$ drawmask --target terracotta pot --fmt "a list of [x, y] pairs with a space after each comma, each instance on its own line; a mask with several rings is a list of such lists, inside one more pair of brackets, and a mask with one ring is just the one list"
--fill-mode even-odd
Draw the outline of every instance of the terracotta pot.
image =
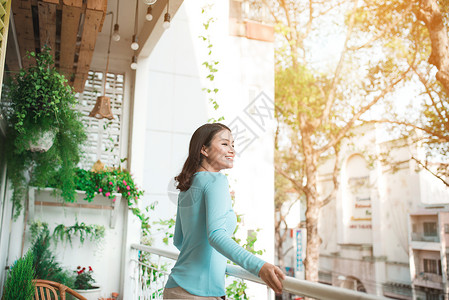
[[81, 290], [75, 289], [73, 290], [75, 291], [86, 298], [88, 300], [99, 300], [97, 299], [101, 298], [101, 287], [96, 287], [94, 288], [85, 290]]

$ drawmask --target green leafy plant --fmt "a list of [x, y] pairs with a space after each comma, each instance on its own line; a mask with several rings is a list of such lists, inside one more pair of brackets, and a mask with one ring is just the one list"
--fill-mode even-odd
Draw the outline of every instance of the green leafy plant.
[[10, 271], [6, 282], [2, 300], [16, 300], [18, 299], [29, 300], [33, 299], [34, 295], [35, 289], [33, 281], [35, 273], [33, 266], [33, 253], [29, 250], [24, 256], [16, 261], [12, 267]]
[[75, 289], [84, 290], [95, 288], [96, 287], [92, 284], [96, 283], [92, 276], [93, 272], [93, 270], [90, 265], [87, 270], [86, 267], [84, 267], [78, 266], [76, 271], [75, 286], [74, 284]]
[[[249, 299], [246, 293], [247, 286], [246, 282], [242, 279], [235, 279], [232, 283], [226, 286], [226, 294], [228, 298], [238, 300], [247, 300]], [[257, 229], [246, 236], [246, 243], [241, 246], [246, 249], [246, 250], [254, 254], [259, 254], [259, 255], [263, 254], [264, 250], [255, 250], [255, 244], [257, 240], [257, 233], [261, 229]], [[240, 245], [242, 241], [236, 237], [236, 233], [237, 233], [239, 229], [239, 225], [242, 221], [242, 214], [237, 214], [237, 225], [234, 231], [232, 238], [236, 243]], [[231, 197], [234, 205], [235, 197], [235, 193], [231, 190]], [[232, 263], [229, 260], [228, 263]]]
[[[45, 187], [51, 184], [60, 190], [63, 198], [67, 201], [73, 202], [75, 198], [75, 189], [74, 176], [75, 168], [80, 158], [82, 144], [86, 138], [85, 129], [81, 120], [81, 113], [74, 108], [77, 102], [72, 88], [68, 85], [66, 79], [56, 71], [49, 48], [44, 48], [42, 52], [37, 54], [33, 52], [28, 55], [28, 59], [35, 59], [36, 63], [27, 69], [23, 69], [13, 78], [6, 79], [5, 100], [8, 104], [3, 110], [8, 122], [6, 146], [7, 147], [8, 175], [14, 190], [12, 198], [15, 210], [15, 218], [20, 214], [22, 207], [22, 200], [29, 184], [39, 187]], [[43, 133], [49, 131], [55, 133], [54, 143], [48, 151], [41, 153], [29, 151], [30, 143], [35, 143]], [[25, 178], [29, 177], [29, 181]]]
[[104, 238], [105, 234], [105, 227], [101, 225], [94, 224], [88, 225], [83, 222], [79, 223], [78, 224], [78, 220], [74, 225], [70, 226], [65, 226], [64, 224], [60, 224], [56, 226], [53, 232], [53, 238], [55, 242], [62, 241], [68, 241], [72, 246], [72, 239], [74, 236], [78, 236], [82, 245], [86, 239], [98, 242]]
[[149, 218], [145, 214], [138, 206], [138, 200], [142, 197], [144, 192], [138, 188], [133, 179], [131, 174], [126, 170], [119, 167], [119, 168], [104, 169], [97, 172], [80, 169], [77, 169], [75, 179], [77, 189], [87, 192], [84, 200], [91, 202], [96, 195], [100, 194], [111, 199], [115, 202], [117, 193], [122, 195], [122, 198], [127, 200], [128, 205], [134, 215], [135, 215], [140, 219], [142, 232], [144, 236], [150, 235], [150, 230], [151, 226]]
[[[213, 4], [208, 4], [203, 7], [201, 12], [203, 16], [203, 23], [204, 33], [198, 37], [205, 43], [207, 51], [207, 58], [202, 64], [206, 69], [207, 74], [206, 77], [207, 87], [201, 89], [207, 93], [208, 100], [213, 106], [214, 110], [218, 110], [219, 105], [216, 99], [217, 94], [219, 91], [215, 84], [215, 76], [218, 71], [218, 67], [219, 61], [213, 58], [213, 44], [209, 32], [210, 28], [215, 22], [217, 18], [210, 17], [209, 14]], [[222, 116], [217, 119], [211, 118], [207, 121], [213, 123], [222, 121], [225, 118]]]
[[166, 220], [161, 219], [158, 221], [156, 221], [152, 224], [156, 224], [162, 226], [158, 228], [159, 233], [160, 232], [163, 232], [164, 234], [162, 241], [167, 245], [170, 238], [173, 238], [174, 233], [173, 232], [172, 228], [174, 228], [175, 224], [175, 219], [173, 218], [171, 218]]
[[56, 259], [50, 249], [50, 244], [51, 238], [47, 223], [43, 222], [34, 222], [30, 227], [31, 238], [32, 242], [31, 251], [34, 257], [33, 264], [35, 271], [35, 278], [48, 280], [58, 282], [70, 287], [74, 287], [75, 278], [72, 272], [63, 268]]
[[96, 194], [101, 194], [113, 200], [115, 199], [115, 194], [120, 193], [122, 197], [128, 201], [128, 205], [132, 205], [132, 203], [137, 203], [137, 200], [143, 195], [143, 191], [138, 189], [131, 175], [127, 170], [120, 168], [116, 168], [112, 169], [107, 169], [96, 172], [80, 169], [76, 169], [76, 175], [75, 180], [76, 188], [86, 192], [85, 200], [91, 202]]

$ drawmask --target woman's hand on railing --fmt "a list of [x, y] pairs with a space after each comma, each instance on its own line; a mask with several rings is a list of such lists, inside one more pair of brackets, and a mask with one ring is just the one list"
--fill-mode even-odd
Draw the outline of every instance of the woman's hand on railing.
[[262, 267], [259, 272], [259, 277], [272, 289], [277, 293], [282, 293], [282, 284], [281, 280], [285, 280], [285, 274], [277, 267], [269, 263], [265, 263]]

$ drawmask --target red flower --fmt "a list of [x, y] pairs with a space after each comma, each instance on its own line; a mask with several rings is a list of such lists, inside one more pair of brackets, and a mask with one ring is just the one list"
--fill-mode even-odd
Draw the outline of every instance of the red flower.
[[90, 265], [89, 267], [89, 271], [92, 272], [93, 270]]
[[78, 266], [77, 268], [78, 270], [81, 269], [81, 266]]

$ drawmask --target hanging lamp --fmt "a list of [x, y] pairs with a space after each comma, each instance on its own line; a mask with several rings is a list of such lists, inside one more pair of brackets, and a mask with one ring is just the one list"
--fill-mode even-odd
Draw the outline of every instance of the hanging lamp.
[[[113, 119], [113, 116], [111, 108], [110, 99], [109, 97], [105, 96], [108, 69], [109, 65], [109, 61], [111, 41], [112, 31], [112, 19], [111, 21], [110, 32], [109, 37], [109, 41], [107, 59], [106, 70], [104, 74], [104, 82], [103, 95], [98, 97], [97, 98], [96, 103], [93, 109], [88, 116], [93, 117], [100, 119], [106, 118], [110, 120]], [[112, 18], [113, 19], [113, 12], [111, 12], [107, 14], [112, 14]]]

